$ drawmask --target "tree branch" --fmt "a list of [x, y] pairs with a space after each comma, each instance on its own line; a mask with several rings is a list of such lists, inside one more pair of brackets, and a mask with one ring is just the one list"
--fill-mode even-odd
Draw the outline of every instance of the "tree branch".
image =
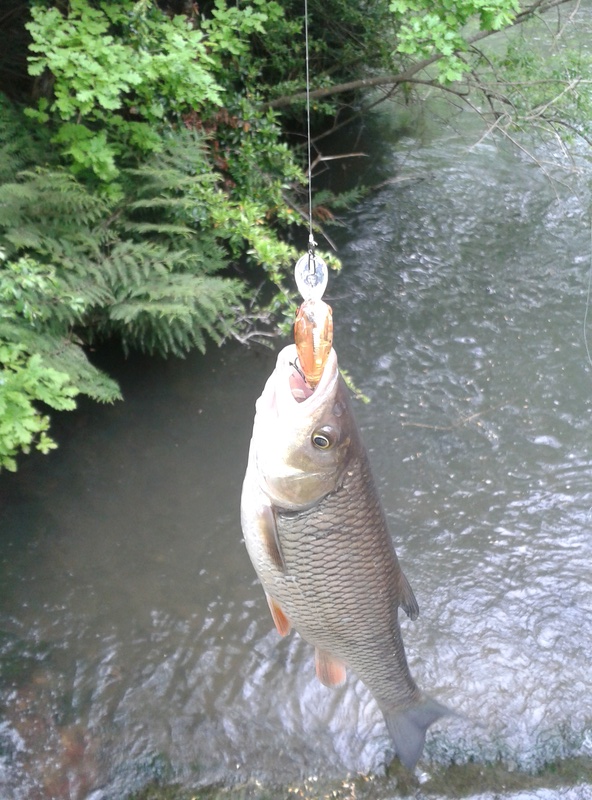
[[[361, 90], [407, 83], [411, 81], [417, 74], [443, 58], [442, 54], [436, 54], [414, 64], [406, 70], [397, 74], [372, 76], [310, 91], [309, 96], [311, 100], [317, 100], [338, 94]], [[519, 13], [511, 24], [502, 30], [507, 30], [522, 24], [533, 17], [565, 4], [573, 2], [573, 0], [538, 0]], [[263, 105], [263, 109], [280, 109], [306, 100], [306, 91], [302, 91], [292, 95], [280, 97]], [[502, 31], [486, 30], [478, 33], [467, 39], [467, 45], [471, 45]]]

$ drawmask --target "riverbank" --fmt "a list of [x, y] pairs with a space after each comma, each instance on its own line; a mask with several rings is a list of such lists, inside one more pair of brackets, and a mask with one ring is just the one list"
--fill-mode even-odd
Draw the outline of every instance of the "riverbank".
[[436, 767], [428, 772], [411, 775], [396, 762], [383, 777], [358, 776], [336, 781], [325, 781], [316, 777], [311, 777], [302, 782], [283, 786], [265, 786], [256, 781], [230, 786], [214, 786], [190, 789], [174, 784], [152, 783], [129, 796], [126, 800], [276, 800], [294, 798], [305, 800], [382, 800], [413, 797], [417, 799], [473, 798], [481, 800], [560, 800], [584, 800], [592, 795], [592, 758], [585, 757], [562, 760], [549, 765], [535, 775], [512, 770], [502, 764], [478, 764], [452, 765], [446, 768]]

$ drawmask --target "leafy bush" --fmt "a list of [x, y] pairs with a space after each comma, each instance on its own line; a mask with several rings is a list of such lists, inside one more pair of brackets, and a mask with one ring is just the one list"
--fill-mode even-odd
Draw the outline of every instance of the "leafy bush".
[[265, 20], [281, 16], [280, 6], [267, 0], [229, 8], [223, 0], [217, 0], [207, 18], [167, 15], [153, 2], [71, 0], [66, 12], [47, 3], [33, 4], [30, 23], [30, 72], [44, 87], [35, 106], [22, 110], [0, 102], [0, 209], [0, 242], [3, 258], [0, 268], [0, 467], [15, 468], [15, 453], [36, 446], [45, 452], [54, 445], [47, 433], [49, 418], [36, 401], [54, 408], [72, 408], [79, 392], [107, 402], [120, 397], [116, 383], [87, 360], [85, 346], [107, 337], [117, 337], [125, 347], [178, 356], [195, 347], [204, 350], [207, 338], [221, 343], [227, 336], [244, 336], [255, 320], [268, 314], [260, 305], [252, 312], [247, 276], [230, 275], [238, 263], [263, 267], [277, 287], [271, 306], [289, 302], [282, 269], [293, 263], [293, 249], [280, 241], [272, 223], [293, 220], [281, 197], [291, 181], [302, 182], [302, 173], [281, 137], [274, 113], [258, 109], [258, 99], [236, 91], [237, 76], [255, 75], [249, 54], [249, 36], [264, 33]]
[[54, 139], [76, 172], [89, 170], [105, 183], [116, 179], [121, 165], [136, 151], [149, 152], [161, 150], [159, 127], [191, 111], [206, 115], [223, 106], [225, 90], [217, 79], [229, 77], [229, 59], [234, 62], [248, 51], [248, 36], [254, 31], [264, 32], [263, 24], [270, 13], [276, 17], [280, 11], [276, 3], [260, 0], [254, 5], [262, 10], [227, 8], [224, 0], [218, 0], [212, 18], [199, 25], [196, 20], [180, 15], [168, 17], [154, 3], [123, 0], [102, 3], [96, 8], [87, 0], [71, 0], [67, 15], [56, 7], [33, 6], [27, 27], [32, 38], [29, 72], [36, 77], [47, 71], [52, 75], [52, 97], [40, 97], [37, 108], [27, 112], [40, 123], [57, 122]]
[[[5, 179], [0, 188], [0, 243], [3, 259], [0, 269], [0, 416], [0, 466], [14, 468], [17, 449], [28, 450], [33, 442], [46, 452], [53, 444], [47, 433], [48, 417], [32, 405], [37, 400], [57, 409], [73, 408], [75, 395], [81, 392], [98, 400], [111, 401], [119, 397], [117, 384], [88, 361], [83, 346], [107, 337], [118, 337], [126, 349], [139, 348], [153, 353], [181, 355], [193, 347], [205, 348], [206, 336], [218, 342], [241, 331], [242, 305], [249, 292], [244, 281], [224, 275], [233, 248], [239, 214], [246, 229], [250, 214], [229, 203], [210, 167], [202, 136], [185, 128], [163, 139], [161, 152], [133, 168], [121, 169], [118, 198], [87, 186], [58, 163], [22, 170], [23, 158], [15, 156], [23, 129], [13, 108], [0, 105], [0, 127], [3, 120], [8, 142], [0, 156], [0, 169]], [[264, 249], [265, 234], [247, 232], [254, 248]], [[227, 215], [217, 231], [214, 220], [225, 211]], [[41, 161], [41, 153], [29, 153], [32, 160]]]

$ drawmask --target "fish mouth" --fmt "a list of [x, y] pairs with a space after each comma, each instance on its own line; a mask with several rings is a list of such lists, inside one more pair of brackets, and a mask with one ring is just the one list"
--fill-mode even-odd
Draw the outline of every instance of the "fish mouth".
[[278, 355], [275, 369], [269, 378], [262, 394], [256, 404], [257, 410], [263, 414], [271, 414], [277, 418], [297, 420], [317, 414], [335, 394], [339, 374], [336, 353], [331, 349], [319, 383], [314, 390], [309, 387], [298, 367], [298, 355], [296, 346], [292, 344], [282, 349]]
[[278, 355], [276, 366], [257, 402], [255, 423], [257, 444], [256, 455], [257, 469], [263, 490], [274, 506], [293, 511], [301, 511], [313, 505], [333, 489], [335, 468], [330, 458], [317, 457], [311, 442], [311, 434], [320, 423], [334, 408], [339, 387], [339, 376], [336, 353], [331, 350], [320, 381], [314, 391], [308, 387], [304, 378], [297, 368], [297, 351], [295, 345], [288, 345]]
[[300, 369], [297, 364], [293, 364], [294, 369], [289, 378], [289, 382], [290, 390], [294, 399], [299, 403], [302, 402], [312, 395], [314, 390], [308, 385]]
[[298, 366], [298, 353], [295, 345], [289, 345], [279, 353], [276, 366], [275, 397], [276, 404], [279, 411], [293, 411], [298, 408], [305, 414], [310, 414], [325, 403], [335, 389], [338, 375], [337, 357], [335, 351], [331, 349], [319, 382], [314, 391], [307, 383]]

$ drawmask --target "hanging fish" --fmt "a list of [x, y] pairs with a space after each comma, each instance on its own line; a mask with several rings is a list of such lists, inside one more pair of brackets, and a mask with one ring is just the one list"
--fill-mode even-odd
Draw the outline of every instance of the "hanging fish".
[[369, 461], [351, 407], [347, 388], [340, 375], [335, 350], [329, 352], [319, 381], [313, 391], [296, 365], [298, 353], [295, 344], [284, 348], [257, 404], [247, 470], [242, 491], [241, 518], [246, 547], [264, 589], [275, 625], [282, 636], [293, 628], [315, 648], [316, 675], [323, 684], [336, 687], [346, 679], [346, 665], [365, 683], [381, 708], [398, 757], [411, 770], [423, 751], [426, 729], [449, 710], [420, 691], [409, 672], [398, 620], [398, 607], [414, 620], [419, 612], [415, 596], [399, 565], [371, 472]]

